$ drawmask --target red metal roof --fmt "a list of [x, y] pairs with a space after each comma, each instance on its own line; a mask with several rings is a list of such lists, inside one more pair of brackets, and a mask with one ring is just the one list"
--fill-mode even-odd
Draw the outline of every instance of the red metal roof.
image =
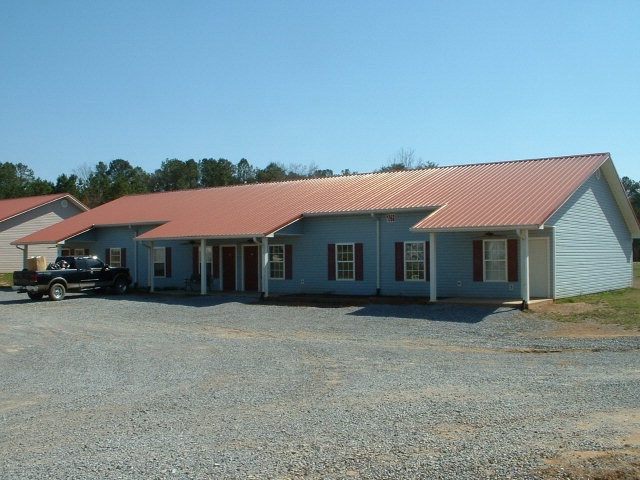
[[71, 195], [66, 193], [58, 193], [60, 194], [55, 194], [0, 200], [0, 221], [4, 221], [8, 219], [24, 213], [47, 204], [66, 198], [70, 200], [83, 210], [89, 210], [86, 206], [80, 202]]
[[376, 173], [271, 183], [242, 185], [183, 191], [126, 196], [76, 216], [19, 240], [14, 243], [56, 243], [72, 237], [95, 226], [153, 224], [157, 226], [137, 238], [149, 240], [188, 238], [243, 237], [268, 235], [306, 215], [328, 215], [410, 209], [425, 209], [425, 218], [415, 225], [413, 229], [424, 231], [516, 228], [521, 227], [537, 228], [545, 223], [570, 195], [610, 158], [608, 153], [577, 156], [443, 167], [405, 171]]

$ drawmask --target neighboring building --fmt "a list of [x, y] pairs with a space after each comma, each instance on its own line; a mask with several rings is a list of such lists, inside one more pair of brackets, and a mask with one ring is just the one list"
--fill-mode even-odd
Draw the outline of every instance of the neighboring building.
[[152, 288], [182, 288], [192, 278], [201, 290], [261, 291], [264, 295], [296, 293], [424, 296], [434, 300], [441, 297], [496, 297], [529, 300], [534, 297], [559, 298], [631, 286], [633, 277], [632, 239], [640, 237], [640, 228], [608, 153], [577, 156], [433, 168], [129, 196], [111, 202], [16, 241], [19, 245], [48, 242], [66, 253], [91, 251], [114, 264], [130, 266], [136, 284]]
[[[63, 193], [48, 195], [0, 200], [0, 272], [9, 272], [23, 268], [25, 257], [25, 253], [10, 243], [20, 238], [88, 210], [86, 206], [71, 195]], [[56, 256], [57, 252], [49, 242], [45, 242], [49, 244], [36, 244], [28, 246], [29, 256], [44, 256], [48, 258]]]

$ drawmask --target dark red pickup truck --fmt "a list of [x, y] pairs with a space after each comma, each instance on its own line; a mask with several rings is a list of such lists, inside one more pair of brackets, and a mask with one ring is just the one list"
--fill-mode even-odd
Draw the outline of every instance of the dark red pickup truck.
[[132, 280], [129, 269], [124, 267], [111, 267], [94, 256], [65, 256], [59, 258], [45, 270], [36, 271], [30, 270], [14, 271], [13, 276], [13, 288], [19, 293], [27, 293], [31, 299], [39, 300], [46, 294], [50, 299], [55, 301], [62, 300], [67, 292], [78, 292], [111, 288], [118, 293], [126, 293]]

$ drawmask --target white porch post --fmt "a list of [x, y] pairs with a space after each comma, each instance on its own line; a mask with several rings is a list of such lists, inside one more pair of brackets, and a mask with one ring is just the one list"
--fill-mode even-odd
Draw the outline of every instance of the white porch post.
[[262, 294], [263, 298], [267, 298], [269, 294], [269, 244], [268, 237], [264, 236], [262, 240]]
[[207, 291], [207, 275], [208, 273], [206, 269], [206, 242], [203, 237], [200, 242], [200, 291], [201, 295], [205, 295]]
[[154, 281], [154, 242], [151, 240], [149, 249], [148, 266], [148, 271], [150, 291], [152, 294], [154, 291], [154, 286], [155, 288]]
[[521, 296], [523, 301], [528, 304], [530, 300], [529, 275], [529, 253], [528, 230], [522, 230], [520, 233], [520, 253], [521, 275]]
[[24, 245], [23, 254], [23, 268], [27, 268], [28, 250], [28, 245], [26, 244]]
[[436, 245], [436, 232], [430, 232], [429, 248], [430, 266], [430, 295], [429, 302], [437, 302], [437, 284]]

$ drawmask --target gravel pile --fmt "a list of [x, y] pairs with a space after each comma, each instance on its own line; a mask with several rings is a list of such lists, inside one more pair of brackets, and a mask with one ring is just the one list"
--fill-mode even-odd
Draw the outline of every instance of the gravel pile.
[[245, 479], [532, 478], [579, 478], [562, 463], [569, 453], [587, 457], [596, 469], [606, 458], [627, 459], [613, 478], [631, 478], [640, 471], [640, 359], [640, 336], [582, 339], [548, 337], [556, 323], [518, 310], [432, 305], [379, 305], [327, 308], [259, 304], [248, 298], [126, 295], [122, 297], [71, 295], [62, 302], [33, 302], [5, 289], [0, 294], [0, 479]]

